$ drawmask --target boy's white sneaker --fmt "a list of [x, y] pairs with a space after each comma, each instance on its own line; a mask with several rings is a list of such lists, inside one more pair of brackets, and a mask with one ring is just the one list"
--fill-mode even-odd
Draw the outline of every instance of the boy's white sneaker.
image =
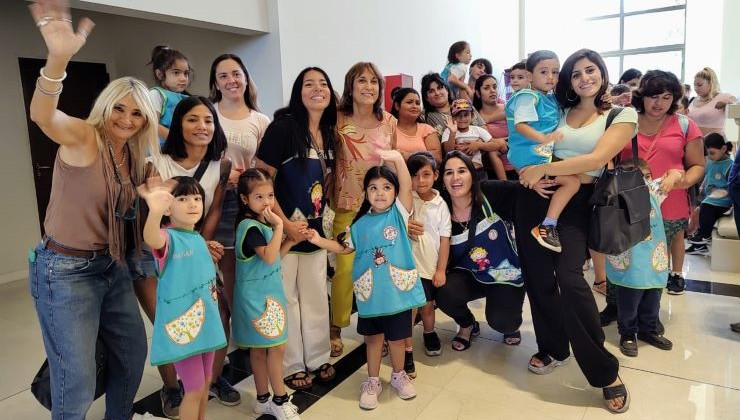
[[397, 390], [399, 397], [405, 400], [410, 399], [416, 397], [416, 391], [411, 379], [404, 370], [397, 373], [392, 373], [391, 381], [390, 382], [391, 386]]
[[268, 400], [264, 402], [256, 401], [253, 410], [254, 413], [259, 415], [266, 414], [272, 414], [272, 412], [270, 408], [270, 404], [271, 402], [269, 398]]
[[361, 393], [359, 405], [362, 409], [370, 410], [375, 409], [378, 405], [378, 398], [382, 391], [382, 386], [380, 382], [379, 378], [369, 378], [361, 384]]

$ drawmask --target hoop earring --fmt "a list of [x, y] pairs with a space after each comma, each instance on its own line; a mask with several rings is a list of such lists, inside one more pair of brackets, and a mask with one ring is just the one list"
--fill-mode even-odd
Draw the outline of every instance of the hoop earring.
[[[576, 94], [574, 90], [569, 90], [566, 94], [566, 100], [567, 100], [571, 102], [575, 102], [577, 98], [578, 100], [578, 95]], [[576, 95], [575, 96], [574, 98], [570, 98], [569, 95], [570, 92], [572, 92]]]

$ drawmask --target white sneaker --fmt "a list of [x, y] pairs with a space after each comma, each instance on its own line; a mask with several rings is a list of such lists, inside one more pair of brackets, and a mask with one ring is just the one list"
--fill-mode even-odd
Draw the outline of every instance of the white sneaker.
[[268, 414], [272, 414], [277, 420], [300, 420], [297, 407], [291, 402], [293, 396], [290, 396], [288, 400], [281, 405], [276, 404], [271, 399], [269, 402], [269, 410]]
[[169, 420], [168, 418], [155, 416], [148, 412], [146, 412], [143, 414], [134, 413], [132, 417], [132, 420]]
[[361, 393], [359, 405], [362, 409], [370, 410], [375, 409], [378, 405], [378, 397], [382, 391], [382, 386], [380, 382], [379, 378], [368, 378], [368, 380], [363, 382], [361, 386]]
[[415, 388], [410, 378], [405, 371], [401, 370], [403, 371], [396, 373], [392, 373], [391, 382], [390, 381], [391, 386], [397, 390], [399, 397], [405, 400], [413, 398], [417, 395]]
[[264, 414], [268, 414], [272, 415], [272, 413], [270, 405], [270, 400], [268, 397], [268, 400], [264, 402], [256, 401], [256, 402], [253, 408], [253, 412], [256, 414], [260, 415]]

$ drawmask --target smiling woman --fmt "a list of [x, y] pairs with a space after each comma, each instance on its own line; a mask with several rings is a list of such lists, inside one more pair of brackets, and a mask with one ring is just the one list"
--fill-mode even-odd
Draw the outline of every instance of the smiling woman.
[[[332, 206], [336, 213], [333, 229], [334, 236], [342, 233], [354, 218], [364, 198], [363, 189], [363, 178], [368, 169], [381, 163], [378, 150], [389, 150], [396, 134], [397, 119], [382, 109], [384, 81], [383, 76], [375, 65], [369, 62], [358, 62], [349, 69], [345, 77], [343, 94], [338, 108], [337, 127], [339, 135], [337, 145], [336, 182], [334, 190], [330, 192]], [[340, 335], [341, 328], [349, 325], [352, 302], [352, 283], [351, 278], [352, 264], [354, 255], [337, 255], [335, 273], [332, 283], [331, 303], [332, 315], [332, 329], [331, 333], [332, 355], [337, 356], [343, 351]]]
[[411, 153], [419, 151], [429, 151], [434, 157], [437, 163], [441, 162], [442, 156], [440, 140], [435, 131], [430, 125], [420, 122], [421, 110], [421, 102], [419, 94], [414, 88], [395, 88], [392, 94], [393, 102], [391, 112], [398, 120], [398, 129], [395, 144], [391, 145], [394, 149], [399, 150], [406, 160]]
[[44, 224], [46, 236], [29, 255], [29, 283], [43, 338], [51, 373], [52, 418], [83, 420], [93, 400], [96, 379], [95, 358], [96, 338], [101, 337], [109, 352], [108, 374], [117, 379], [106, 384], [106, 418], [128, 418], [132, 411], [133, 398], [140, 382], [147, 353], [146, 335], [131, 283], [136, 253], [141, 242], [135, 186], [145, 179], [145, 156], [159, 154], [156, 142], [156, 117], [143, 82], [127, 77], [112, 81], [97, 98], [86, 121], [72, 117], [57, 109], [68, 62], [84, 45], [94, 26], [88, 18], [81, 19], [75, 32], [68, 6], [64, 1], [47, 0], [31, 3], [31, 13], [48, 49], [47, 61], [38, 78], [30, 107], [30, 117], [51, 140], [60, 145], [54, 165], [51, 194]]

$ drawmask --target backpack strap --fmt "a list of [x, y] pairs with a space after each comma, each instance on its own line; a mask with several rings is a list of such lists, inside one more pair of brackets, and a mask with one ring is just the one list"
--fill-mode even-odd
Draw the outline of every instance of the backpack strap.
[[204, 160], [203, 159], [200, 163], [193, 176], [199, 183], [201, 179], [206, 170], [209, 165], [210, 161]]
[[689, 122], [689, 118], [685, 115], [676, 113], [684, 138], [687, 136], [688, 132]]

